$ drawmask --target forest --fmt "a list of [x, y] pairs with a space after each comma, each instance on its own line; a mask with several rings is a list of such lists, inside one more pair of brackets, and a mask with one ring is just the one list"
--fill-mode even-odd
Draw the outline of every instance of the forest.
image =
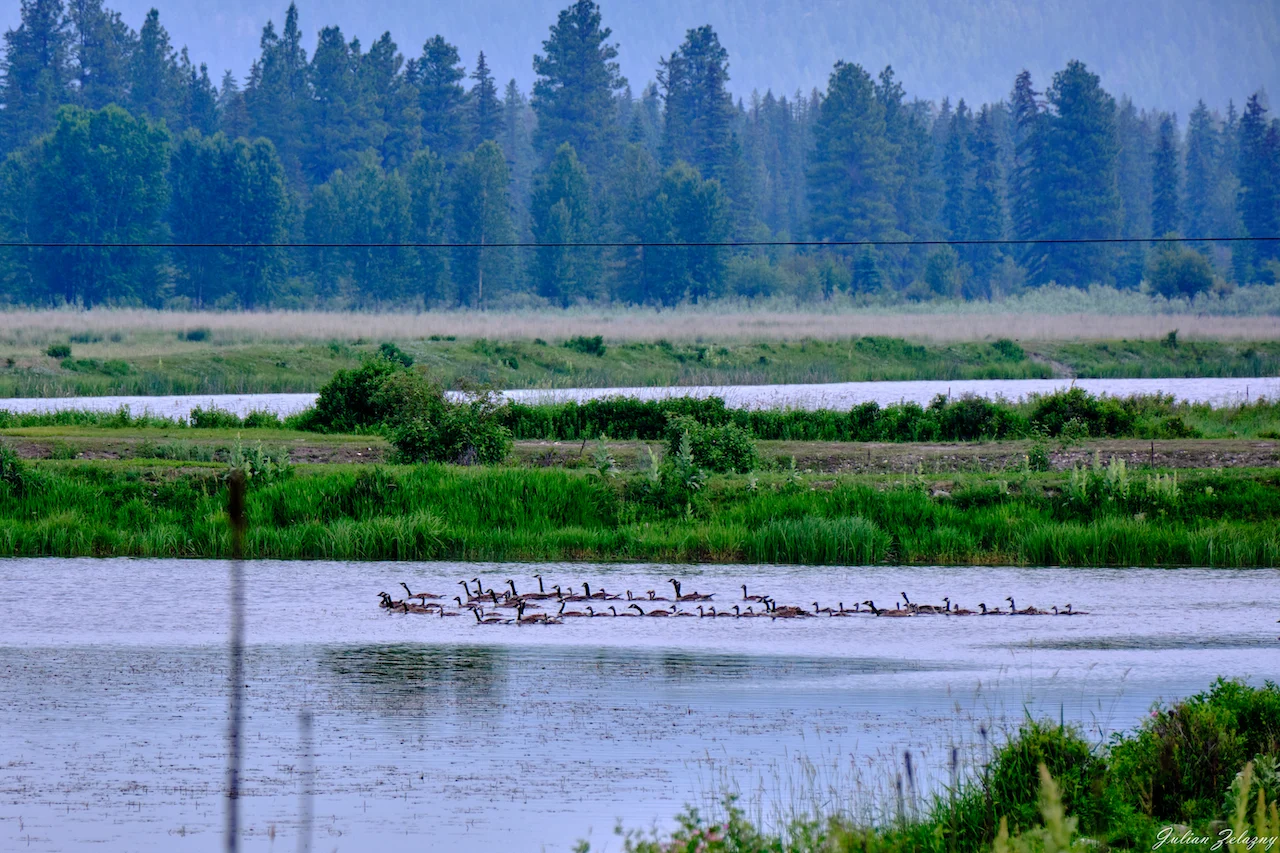
[[[1277, 280], [1280, 261], [1280, 127], [1262, 92], [1241, 92], [1241, 104], [1197, 104], [1186, 120], [1115, 97], [1083, 62], [1073, 61], [1044, 81], [1010, 68], [1010, 95], [997, 103], [969, 104], [960, 93], [936, 103], [908, 95], [891, 68], [836, 62], [823, 91], [731, 95], [729, 55], [710, 25], [689, 29], [643, 84], [623, 78], [605, 8], [578, 0], [550, 22], [529, 90], [495, 80], [484, 52], [465, 59], [444, 34], [404, 53], [388, 32], [366, 46], [330, 25], [305, 38], [295, 4], [261, 32], [260, 52], [245, 78], [216, 73], [172, 43], [157, 9], [135, 30], [99, 0], [21, 0], [21, 23], [6, 33], [0, 85], [0, 304], [198, 308], [533, 308], [615, 303], [667, 306], [722, 298], [820, 301], [842, 293], [888, 300], [999, 299], [1050, 283], [1079, 287], [1100, 284], [1184, 299]], [[995, 243], [990, 241], [1256, 238], [1239, 242]]]

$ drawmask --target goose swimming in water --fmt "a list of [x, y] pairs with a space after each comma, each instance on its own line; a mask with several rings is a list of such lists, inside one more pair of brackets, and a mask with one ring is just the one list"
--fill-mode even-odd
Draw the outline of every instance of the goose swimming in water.
[[657, 609], [646, 612], [637, 604], [633, 604], [629, 605], [629, 608], [634, 608], [639, 616], [658, 617], [669, 617], [671, 612], [661, 609]]
[[[570, 617], [588, 617], [593, 614], [587, 612], [577, 611], [566, 611], [565, 608], [566, 604], [562, 600], [559, 610], [556, 615], [561, 618]], [[588, 612], [590, 609], [588, 606]]]
[[743, 594], [743, 601], [760, 602], [764, 602], [767, 596], [757, 595], [748, 595], [748, 589], [746, 584], [742, 584], [741, 587]]
[[615, 606], [611, 605], [609, 608], [613, 617], [630, 617], [635, 618], [637, 614], [626, 611], [625, 609], [622, 613], [618, 613]]
[[877, 608], [873, 600], [867, 600], [862, 603], [867, 605], [875, 616], [879, 617], [883, 616], [896, 617], [910, 617], [914, 615], [911, 611], [896, 609], [892, 611], [884, 610]]
[[443, 596], [425, 592], [416, 593], [412, 593], [406, 583], [400, 581], [400, 585], [406, 590], [406, 599], [411, 599], [415, 598], [419, 599], [424, 603], [430, 599], [441, 599]]
[[983, 603], [979, 603], [980, 612], [981, 611], [979, 615], [1005, 615], [1003, 611], [998, 608], [990, 609]]

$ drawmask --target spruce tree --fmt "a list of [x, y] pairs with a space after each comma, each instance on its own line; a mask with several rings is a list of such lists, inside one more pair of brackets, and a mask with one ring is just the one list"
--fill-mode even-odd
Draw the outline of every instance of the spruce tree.
[[945, 193], [942, 211], [944, 228], [951, 240], [964, 240], [968, 238], [969, 222], [968, 202], [971, 193], [972, 169], [972, 156], [970, 151], [971, 117], [965, 101], [961, 98], [949, 120], [943, 149], [942, 166]]
[[[967, 203], [968, 216], [967, 237], [972, 240], [991, 241], [1002, 239], [1005, 231], [1004, 212], [1001, 190], [1002, 180], [997, 140], [990, 106], [984, 105], [979, 112], [974, 127], [971, 146], [974, 167], [973, 180]], [[990, 278], [1000, 258], [999, 248], [991, 245], [967, 247], [964, 256], [973, 268], [973, 280], [984, 296], [990, 294]]]
[[193, 128], [205, 135], [212, 135], [219, 130], [218, 92], [208, 75], [207, 65], [201, 63], [197, 69], [191, 62], [185, 47], [180, 54], [179, 75], [181, 81], [180, 100], [175, 118], [175, 130]]
[[[1245, 235], [1254, 238], [1273, 238], [1280, 234], [1280, 221], [1277, 210], [1280, 158], [1280, 142], [1275, 125], [1267, 120], [1267, 111], [1256, 92], [1249, 99], [1239, 122], [1238, 165], [1239, 191], [1239, 212]], [[1247, 244], [1237, 244], [1236, 249], [1246, 260], [1240, 266], [1245, 278], [1241, 283], [1257, 280], [1270, 280], [1272, 276], [1265, 271], [1265, 262], [1277, 257], [1277, 247], [1274, 239]]]
[[[1186, 198], [1186, 234], [1192, 237], [1202, 237], [1213, 236], [1212, 211], [1218, 175], [1219, 140], [1216, 122], [1204, 102], [1200, 100], [1190, 115], [1187, 129], [1185, 174]], [[1202, 251], [1207, 250], [1207, 245], [1201, 245]]]
[[[534, 239], [539, 244], [587, 243], [593, 235], [593, 216], [588, 175], [569, 143], [565, 143], [559, 149], [539, 178], [531, 199], [532, 227]], [[533, 273], [534, 283], [540, 296], [562, 306], [601, 295], [599, 270], [594, 249], [577, 249], [559, 245], [546, 245], [536, 250]]]
[[422, 57], [412, 63], [406, 72], [407, 79], [418, 89], [422, 123], [422, 144], [438, 154], [447, 158], [455, 157], [465, 146], [466, 139], [462, 111], [465, 100], [465, 91], [460, 82], [466, 77], [457, 48], [437, 34], [424, 44]]
[[[1117, 183], [1116, 103], [1102, 88], [1099, 79], [1080, 62], [1071, 61], [1065, 69], [1056, 73], [1047, 97], [1055, 112], [1044, 118], [1033, 183], [1039, 224], [1038, 237], [1050, 239], [1108, 239], [1120, 236], [1121, 204]], [[1114, 279], [1115, 258], [1111, 247], [1103, 244], [1054, 245], [1053, 250], [1044, 253], [1044, 265], [1038, 280], [1083, 287], [1096, 282], [1108, 283]]]
[[[1008, 180], [1011, 237], [1018, 240], [1029, 240], [1037, 237], [1042, 227], [1042, 215], [1037, 206], [1036, 183], [1036, 169], [1042, 159], [1040, 149], [1044, 139], [1044, 124], [1048, 119], [1043, 110], [1039, 92], [1034, 89], [1030, 72], [1024, 69], [1016, 78], [1010, 101], [1013, 158]], [[1014, 249], [1018, 261], [1034, 279], [1039, 280], [1043, 261], [1043, 253], [1033, 246], [1023, 245]]]
[[232, 72], [228, 71], [224, 73], [218, 93], [218, 109], [220, 130], [232, 139], [249, 136], [251, 128], [251, 119], [248, 112], [244, 94]]
[[69, 63], [70, 33], [61, 0], [21, 0], [19, 27], [6, 31], [2, 96], [3, 108], [0, 112], [0, 151], [10, 151], [21, 147], [53, 127], [58, 106], [67, 102], [69, 95], [67, 87], [71, 74]]
[[[1116, 135], [1118, 146], [1116, 176], [1121, 212], [1119, 236], [1132, 239], [1147, 238], [1153, 236], [1151, 215], [1153, 206], [1152, 153], [1155, 146], [1156, 130], [1151, 116], [1138, 110], [1129, 98], [1121, 98], [1116, 115]], [[1125, 288], [1136, 288], [1141, 284], [1147, 263], [1148, 243], [1134, 242], [1119, 246], [1115, 251], [1116, 285]]]
[[[929, 240], [940, 236], [937, 225], [944, 194], [943, 184], [935, 168], [934, 145], [931, 129], [931, 104], [918, 100], [906, 102], [903, 87], [895, 78], [892, 67], [887, 66], [879, 75], [876, 85], [876, 98], [884, 108], [886, 133], [889, 142], [898, 149], [894, 162], [899, 188], [894, 200], [898, 232], [913, 240]], [[903, 285], [919, 276], [925, 259], [925, 253], [887, 247], [876, 254], [877, 267]]]
[[727, 54], [710, 25], [688, 30], [684, 43], [669, 57], [661, 61], [658, 76], [665, 102], [663, 148], [664, 160], [668, 165], [682, 160], [697, 168], [704, 177], [716, 179], [728, 186], [731, 172], [736, 166], [733, 145], [734, 104], [727, 90], [728, 72]]
[[493, 141], [483, 143], [471, 154], [464, 157], [453, 171], [452, 193], [453, 235], [457, 242], [467, 244], [456, 248], [452, 267], [460, 301], [469, 307], [482, 308], [515, 286], [517, 272], [513, 250], [504, 247], [486, 248], [495, 244], [509, 243], [514, 236], [509, 206], [509, 173], [501, 148]]
[[417, 92], [405, 74], [405, 61], [389, 33], [384, 33], [358, 61], [357, 80], [362, 103], [361, 118], [367, 125], [367, 139], [378, 152], [385, 167], [392, 170], [407, 163], [421, 146], [422, 118]]
[[136, 41], [136, 36], [123, 20], [118, 12], [104, 9], [101, 0], [70, 0], [67, 7], [67, 18], [71, 26], [70, 47], [71, 73], [75, 80], [77, 91], [77, 103], [90, 109], [99, 109], [111, 103], [125, 106], [128, 102], [131, 57]]
[[1166, 113], [1161, 117], [1156, 145], [1152, 153], [1152, 236], [1162, 237], [1168, 234], [1181, 232], [1179, 169], [1179, 155], [1174, 116]]
[[[443, 160], [429, 149], [422, 149], [415, 153], [402, 172], [409, 193], [412, 242], [423, 244], [442, 244], [448, 241], [448, 201], [445, 180], [446, 169]], [[449, 277], [449, 257], [447, 249], [440, 246], [416, 249], [418, 264], [418, 278], [421, 298], [427, 306], [453, 304], [454, 298]]]
[[373, 141], [367, 137], [368, 126], [362, 113], [362, 95], [356, 74], [360, 60], [358, 43], [348, 45], [340, 29], [336, 27], [325, 27], [320, 32], [316, 48], [308, 69], [309, 88], [311, 95], [305, 114], [302, 166], [306, 176], [313, 185], [326, 182], [335, 171], [353, 167], [360, 153], [368, 149]]
[[251, 122], [250, 135], [265, 137], [273, 143], [291, 183], [297, 187], [305, 184], [302, 163], [305, 134], [306, 114], [312, 104], [308, 75], [309, 67], [305, 50], [302, 45], [296, 4], [291, 3], [287, 10], [284, 29], [278, 36], [271, 21], [265, 27], [260, 41], [261, 55], [252, 68], [244, 92], [246, 106]]
[[627, 85], [619, 70], [616, 45], [607, 43], [612, 31], [602, 25], [599, 6], [590, 0], [579, 0], [560, 12], [547, 40], [543, 41], [543, 53], [534, 57], [533, 66], [537, 76], [533, 86], [531, 102], [538, 119], [534, 142], [545, 159], [549, 159], [562, 143], [569, 143], [590, 172], [601, 174], [614, 152], [620, 136], [614, 96]]
[[532, 146], [533, 114], [516, 81], [512, 78], [505, 87], [502, 105], [502, 127], [499, 141], [510, 167], [514, 223], [518, 235], [522, 240], [531, 235], [529, 210], [535, 154]]
[[497, 88], [486, 61], [483, 51], [478, 56], [476, 67], [471, 76], [475, 82], [469, 94], [471, 118], [470, 124], [472, 149], [485, 141], [497, 141], [502, 135], [503, 120], [502, 105], [497, 96]]
[[153, 8], [148, 13], [139, 34], [137, 44], [132, 54], [129, 93], [129, 109], [135, 115], [154, 120], [174, 120], [181, 99], [180, 90], [181, 86], [176, 57], [166, 30], [160, 22], [158, 11]]

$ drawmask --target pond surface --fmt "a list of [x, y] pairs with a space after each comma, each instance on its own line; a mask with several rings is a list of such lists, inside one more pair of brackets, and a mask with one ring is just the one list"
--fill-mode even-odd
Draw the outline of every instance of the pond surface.
[[[507, 398], [524, 402], [556, 402], [618, 396], [657, 399], [679, 396], [722, 396], [730, 407], [764, 408], [845, 409], [870, 400], [885, 406], [901, 402], [915, 402], [925, 406], [939, 394], [955, 397], [970, 395], [1016, 400], [1037, 393], [1047, 393], [1075, 386], [1097, 395], [1128, 396], [1172, 393], [1179, 400], [1222, 406], [1265, 397], [1272, 400], [1280, 397], [1280, 377], [1261, 378], [1076, 379], [867, 382], [745, 386], [696, 386], [510, 390], [503, 393]], [[15, 412], [42, 412], [64, 410], [114, 411], [125, 405], [136, 414], [148, 411], [157, 416], [187, 418], [194, 407], [214, 407], [244, 415], [256, 410], [273, 412], [282, 416], [301, 411], [314, 403], [316, 394], [244, 394], [236, 395], [123, 396], [0, 399], [0, 409]]]
[[[1152, 701], [1197, 693], [1222, 674], [1258, 681], [1275, 674], [1279, 571], [719, 566], [258, 562], [246, 564], [247, 614], [244, 822], [250, 851], [294, 848], [304, 767], [297, 714], [314, 713], [314, 837], [316, 850], [565, 851], [583, 837], [597, 850], [621, 849], [612, 827], [663, 828], [686, 803], [709, 804], [730, 784], [765, 818], [839, 787], [846, 807], [868, 811], [886, 805], [908, 749], [920, 790], [946, 781], [953, 744], [969, 762], [985, 754], [980, 727], [997, 734], [1029, 713], [1082, 724], [1095, 740], [1138, 722]], [[206, 851], [219, 846], [225, 800], [227, 563], [212, 561], [7, 559], [0, 569], [0, 849]], [[496, 589], [511, 577], [522, 593], [536, 588], [535, 571], [550, 584], [672, 596], [671, 576], [722, 609], [745, 605], [739, 585], [806, 608], [872, 599], [886, 608], [904, 591], [915, 601], [1031, 605], [1072, 605], [1084, 616], [727, 618], [574, 618], [561, 625], [479, 625], [469, 614], [449, 618], [389, 612], [377, 606], [377, 591], [461, 593], [457, 580], [475, 578]]]

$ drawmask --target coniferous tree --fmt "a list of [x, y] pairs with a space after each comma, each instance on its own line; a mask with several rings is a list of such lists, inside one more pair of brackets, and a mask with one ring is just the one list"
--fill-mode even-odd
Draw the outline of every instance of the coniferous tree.
[[357, 80], [362, 105], [361, 120], [367, 122], [367, 139], [377, 151], [384, 166], [390, 169], [406, 164], [421, 145], [422, 129], [422, 116], [417, 93], [404, 72], [405, 61], [389, 33], [384, 33], [358, 61]]
[[76, 102], [89, 109], [99, 109], [109, 104], [127, 105], [130, 79], [130, 65], [136, 37], [118, 13], [104, 8], [101, 0], [70, 0], [67, 7], [67, 18], [71, 26], [71, 73], [77, 89]]
[[1174, 120], [1172, 115], [1166, 114], [1161, 117], [1156, 144], [1152, 154], [1152, 236], [1160, 237], [1172, 233], [1181, 233], [1179, 170], [1179, 158]]
[[[1212, 210], [1218, 174], [1219, 140], [1217, 127], [1212, 115], [1203, 101], [1199, 101], [1189, 117], [1186, 141], [1186, 211], [1187, 235], [1194, 237], [1212, 236]], [[1207, 245], [1201, 245], [1202, 251], [1208, 249]]]
[[500, 143], [510, 167], [514, 225], [521, 240], [531, 235], [529, 205], [532, 188], [532, 178], [535, 156], [532, 145], [533, 115], [528, 103], [513, 78], [505, 87], [502, 105], [502, 123]]
[[217, 107], [220, 130], [232, 139], [249, 136], [251, 128], [251, 119], [248, 112], [244, 94], [232, 72], [226, 71], [223, 76], [219, 90]]
[[[1098, 78], [1080, 62], [1073, 61], [1055, 75], [1047, 97], [1055, 112], [1040, 123], [1041, 141], [1033, 179], [1039, 223], [1038, 237], [1050, 239], [1114, 238], [1120, 235], [1122, 209], [1117, 184], [1116, 106], [1113, 98], [1102, 89]], [[1101, 244], [1059, 245], [1044, 253], [1044, 266], [1038, 279], [1079, 286], [1113, 281], [1115, 261], [1111, 247]]]
[[180, 129], [194, 128], [204, 135], [212, 135], [219, 130], [218, 99], [218, 92], [209, 77], [207, 66], [202, 63], [198, 69], [192, 65], [186, 47], [180, 53], [179, 76], [182, 85], [180, 92], [181, 99], [178, 105], [175, 118], [175, 128]]
[[[1280, 192], [1280, 136], [1275, 125], [1267, 120], [1267, 111], [1256, 92], [1249, 99], [1239, 122], [1238, 165], [1239, 193], [1239, 212], [1245, 235], [1255, 238], [1266, 237], [1274, 238], [1280, 231], [1277, 203]], [[1237, 250], [1245, 259], [1240, 267], [1248, 280], [1269, 280], [1273, 275], [1265, 271], [1265, 263], [1278, 255], [1274, 240], [1243, 245], [1237, 244]]]
[[421, 58], [411, 63], [406, 72], [407, 79], [418, 89], [422, 123], [422, 144], [448, 159], [457, 155], [465, 145], [466, 136], [462, 119], [465, 91], [461, 83], [466, 75], [456, 47], [439, 35], [435, 35], [424, 44]]
[[[1140, 239], [1152, 236], [1153, 187], [1152, 182], [1152, 153], [1156, 134], [1151, 118], [1146, 112], [1140, 112], [1127, 96], [1121, 100], [1116, 112], [1116, 133], [1118, 147], [1116, 180], [1121, 204], [1120, 236], [1132, 239]], [[1148, 245], [1139, 241], [1120, 246], [1114, 253], [1116, 260], [1116, 284], [1126, 288], [1136, 288], [1141, 284], [1147, 263]]]
[[429, 149], [422, 149], [415, 153], [403, 171], [406, 185], [409, 193], [412, 242], [420, 244], [436, 244], [430, 248], [419, 248], [416, 253], [418, 261], [418, 277], [422, 299], [426, 305], [450, 304], [454, 299], [449, 278], [449, 257], [446, 249], [438, 246], [448, 241], [448, 206], [445, 165], [442, 159]]
[[[1041, 160], [1040, 147], [1045, 135], [1041, 126], [1048, 119], [1043, 110], [1039, 93], [1034, 89], [1030, 73], [1024, 69], [1016, 78], [1010, 100], [1012, 149], [1012, 165], [1008, 179], [1011, 237], [1020, 240], [1034, 239], [1041, 230], [1042, 217], [1037, 205], [1035, 170]], [[1025, 245], [1014, 249], [1019, 263], [1035, 278], [1039, 279], [1043, 254], [1033, 246]]]
[[244, 95], [253, 135], [265, 137], [273, 143], [291, 183], [301, 185], [304, 180], [302, 161], [305, 137], [306, 114], [311, 104], [306, 51], [302, 45], [296, 4], [291, 3], [286, 13], [285, 27], [278, 36], [271, 21], [265, 26], [261, 40], [261, 55], [251, 69]]
[[[876, 97], [885, 110], [886, 137], [897, 149], [894, 164], [899, 188], [894, 200], [898, 231], [912, 240], [929, 240], [938, 236], [936, 223], [943, 200], [943, 185], [935, 170], [933, 137], [930, 128], [931, 105], [922, 101], [905, 102], [905, 92], [888, 65], [880, 74], [876, 86]], [[920, 275], [925, 255], [900, 248], [886, 248], [875, 254], [877, 269], [888, 272], [897, 282], [905, 284]]]
[[339, 27], [325, 27], [320, 32], [316, 48], [308, 69], [310, 98], [305, 114], [305, 140], [302, 151], [302, 164], [305, 175], [312, 184], [324, 183], [337, 170], [351, 168], [359, 155], [374, 144], [368, 135], [369, 127], [356, 71], [361, 61], [358, 41], [348, 45]]
[[460, 301], [471, 307], [480, 308], [514, 286], [516, 273], [515, 259], [510, 248], [485, 248], [511, 242], [513, 230], [509, 207], [509, 173], [501, 148], [494, 142], [486, 142], [461, 160], [453, 171], [452, 201], [454, 238], [465, 245], [455, 250], [452, 267]]
[[684, 42], [676, 52], [661, 61], [658, 76], [665, 102], [663, 149], [665, 163], [683, 161], [695, 167], [705, 177], [718, 179], [724, 187], [728, 185], [731, 172], [736, 167], [733, 144], [734, 104], [726, 88], [728, 77], [727, 51], [721, 46], [713, 29], [709, 25], [689, 30]]
[[[610, 238], [621, 243], [641, 243], [650, 237], [650, 210], [660, 177], [658, 164], [647, 146], [640, 142], [633, 142], [625, 146], [609, 176], [608, 191], [604, 193], [603, 202], [607, 207], [606, 214], [611, 227]], [[648, 262], [652, 254], [663, 250], [635, 246], [620, 248], [614, 253], [614, 295], [622, 300], [637, 303], [654, 302]]]
[[968, 204], [971, 191], [972, 156], [970, 150], [971, 116], [963, 97], [958, 103], [949, 120], [943, 149], [942, 166], [945, 190], [942, 212], [944, 226], [949, 237], [953, 240], [964, 240], [968, 238], [969, 220]]
[[147, 118], [153, 121], [174, 119], [181, 99], [180, 91], [181, 87], [177, 59], [166, 30], [160, 22], [158, 11], [153, 8], [148, 12], [131, 59], [129, 94], [129, 109], [134, 115]]
[[70, 36], [62, 0], [21, 0], [19, 27], [6, 32], [2, 96], [3, 108], [0, 112], [0, 144], [6, 152], [21, 147], [53, 127], [58, 106], [67, 100], [67, 84], [71, 74], [69, 63]]
[[486, 141], [496, 141], [502, 136], [503, 118], [502, 105], [497, 96], [497, 88], [486, 61], [483, 51], [478, 56], [476, 67], [471, 76], [475, 83], [469, 94], [471, 118], [471, 147], [473, 148]]
[[563, 244], [587, 242], [593, 234], [592, 207], [588, 175], [569, 143], [564, 143], [539, 178], [531, 199], [533, 240], [544, 245], [535, 256], [533, 279], [539, 295], [562, 306], [600, 295], [598, 265], [594, 263], [594, 251], [567, 247]]
[[608, 43], [612, 30], [602, 26], [599, 6], [590, 0], [579, 0], [560, 12], [547, 40], [543, 42], [543, 53], [534, 57], [533, 66], [537, 76], [533, 86], [531, 102], [538, 119], [534, 142], [545, 159], [549, 159], [562, 143], [569, 142], [590, 172], [601, 173], [614, 152], [620, 137], [614, 96], [627, 85], [618, 68], [616, 46]]
[[[718, 182], [713, 179], [704, 179], [689, 165], [680, 160], [664, 173], [648, 210], [647, 241], [656, 243], [701, 244], [721, 242], [728, 237], [732, 225], [729, 204]], [[717, 246], [700, 246], [691, 248], [669, 247], [650, 247], [646, 254], [647, 298], [664, 305], [673, 305], [687, 298], [694, 302], [717, 295], [723, 277], [724, 250]]]
[[814, 128], [815, 145], [808, 174], [809, 195], [812, 219], [811, 232], [820, 240], [837, 241], [891, 239], [898, 237], [894, 202], [902, 180], [893, 163], [898, 149], [886, 138], [885, 109], [877, 98], [871, 78], [861, 66], [838, 62], [831, 75], [827, 97], [822, 101]]
[[[1005, 229], [1005, 218], [1001, 193], [1002, 179], [997, 139], [990, 107], [985, 105], [979, 111], [974, 127], [971, 145], [974, 167], [973, 182], [967, 203], [968, 216], [967, 237], [972, 240], [991, 241], [1003, 239]], [[1000, 251], [995, 245], [969, 247], [965, 254], [974, 271], [974, 283], [983, 295], [990, 295], [990, 278], [1000, 257]]]

